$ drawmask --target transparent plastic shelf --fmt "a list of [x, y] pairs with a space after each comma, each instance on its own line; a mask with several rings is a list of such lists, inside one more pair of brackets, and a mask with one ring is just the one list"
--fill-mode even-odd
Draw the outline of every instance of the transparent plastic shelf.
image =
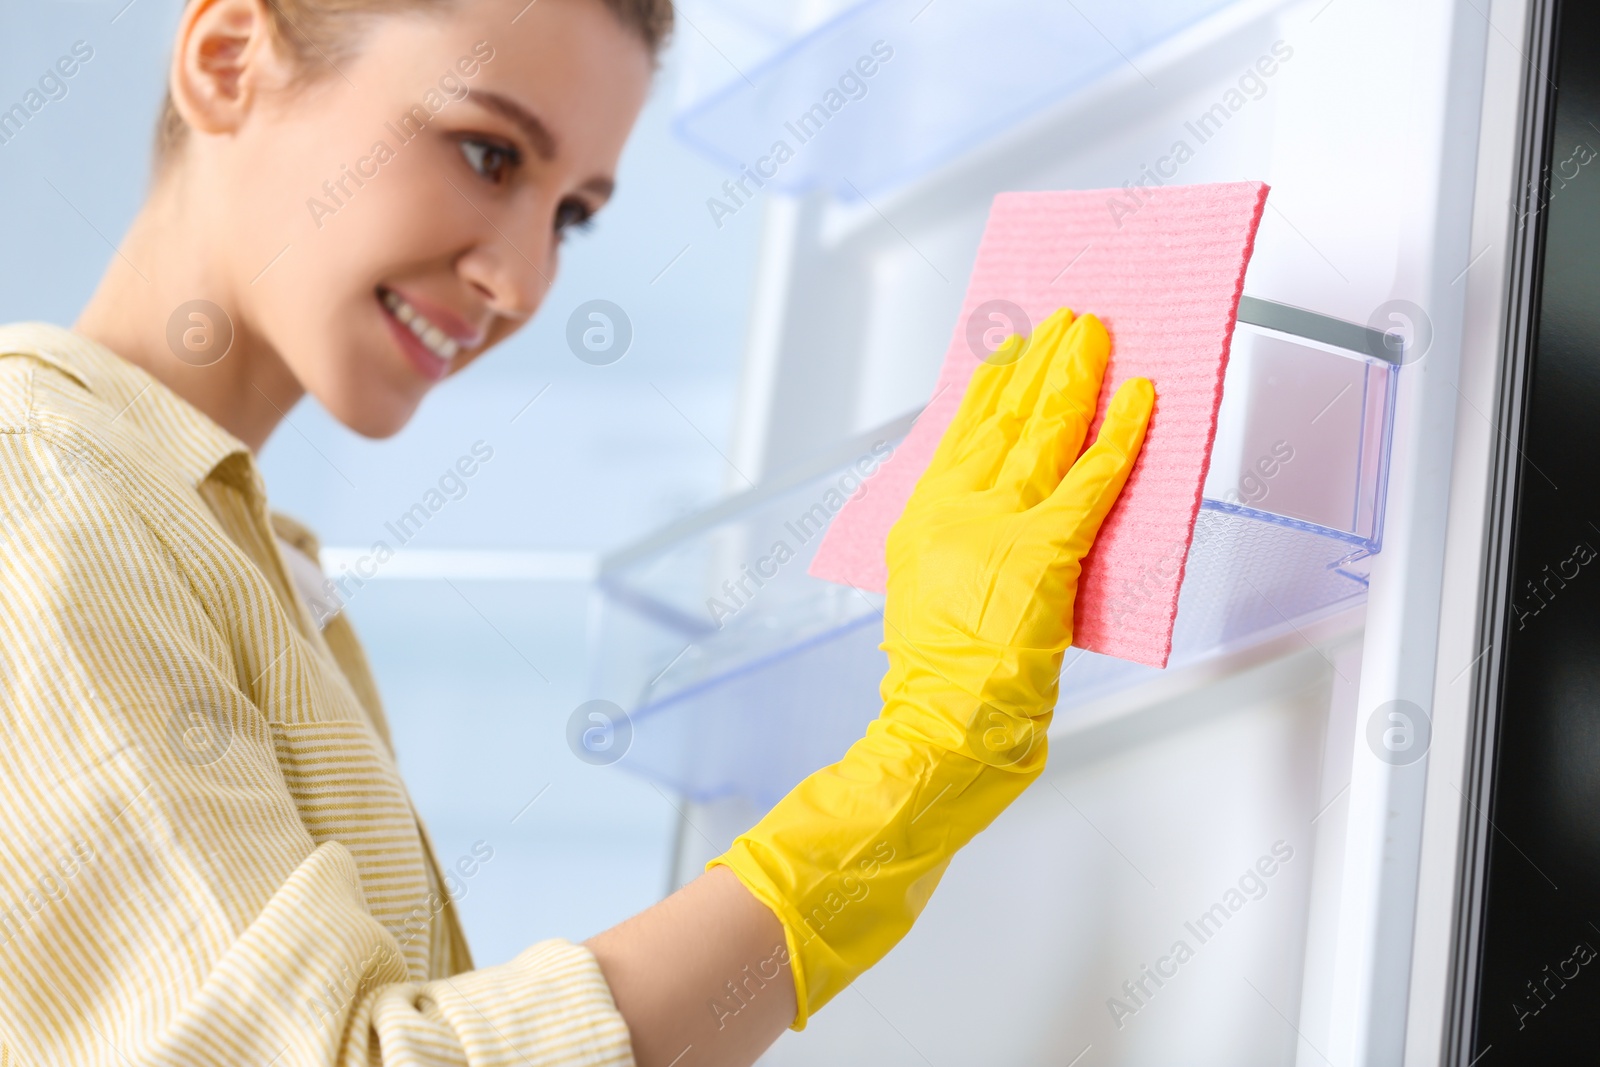
[[915, 178], [1094, 83], [1205, 18], [1232, 5], [1233, 0], [1076, 0], [986, 0], [982, 3], [930, 3], [926, 0], [866, 0], [805, 34], [756, 65], [727, 75], [727, 84], [681, 111], [675, 125], [680, 138], [736, 172], [745, 167], [785, 193], [826, 187], [845, 200], [869, 195]]
[[[853, 490], [855, 476], [907, 431], [909, 416], [850, 443], [812, 468], [743, 494], [609, 557], [601, 569], [604, 688], [632, 719], [631, 747], [619, 764], [700, 801], [736, 794], [767, 805], [810, 772], [837, 759], [877, 714], [883, 672], [881, 598], [812, 578], [805, 573], [836, 502]], [[1382, 333], [1247, 297], [1235, 334], [1213, 455], [1179, 600], [1171, 667], [1185, 666], [1268, 639], [1364, 600], [1369, 560], [1380, 548], [1398, 361]], [[1159, 670], [1092, 653], [1068, 652], [1059, 705], [1061, 713], [1162, 674]]]

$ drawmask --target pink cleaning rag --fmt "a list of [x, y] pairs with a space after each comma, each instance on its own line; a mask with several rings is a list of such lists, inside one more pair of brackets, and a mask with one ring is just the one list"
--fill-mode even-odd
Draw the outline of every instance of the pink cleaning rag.
[[1153, 381], [1158, 398], [1141, 458], [1086, 561], [1075, 607], [1075, 646], [1163, 668], [1169, 659], [1178, 598], [1212, 446], [1229, 349], [1245, 272], [1269, 188], [1261, 182], [1240, 182], [1194, 186], [1002, 194], [995, 199], [962, 310], [933, 398], [903, 443], [835, 517], [809, 569], [816, 577], [881, 592], [886, 584], [885, 540], [956, 411], [977, 361], [1015, 326], [1016, 308], [1034, 325], [1062, 306], [1101, 318], [1113, 343], [1099, 410], [1122, 381], [1140, 375]]

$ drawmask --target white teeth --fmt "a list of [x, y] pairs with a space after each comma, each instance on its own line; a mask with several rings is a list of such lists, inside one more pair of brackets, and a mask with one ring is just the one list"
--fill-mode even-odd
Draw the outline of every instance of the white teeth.
[[447, 361], [453, 360], [460, 350], [460, 345], [427, 319], [424, 315], [393, 291], [385, 289], [382, 293], [382, 302], [432, 353]]

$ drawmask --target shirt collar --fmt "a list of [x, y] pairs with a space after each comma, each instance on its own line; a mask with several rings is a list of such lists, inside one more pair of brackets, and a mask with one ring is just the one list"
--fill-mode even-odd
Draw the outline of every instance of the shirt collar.
[[27, 354], [53, 366], [75, 380], [110, 409], [112, 417], [161, 441], [163, 452], [188, 484], [196, 489], [225, 464], [252, 488], [261, 491], [250, 448], [205, 414], [137, 366], [97, 342], [47, 322], [0, 326], [0, 354]]

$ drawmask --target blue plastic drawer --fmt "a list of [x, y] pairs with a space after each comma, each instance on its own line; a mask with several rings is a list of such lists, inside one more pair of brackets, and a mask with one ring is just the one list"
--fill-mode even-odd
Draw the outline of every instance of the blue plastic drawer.
[[675, 126], [680, 137], [749, 182], [793, 193], [823, 187], [848, 200], [910, 181], [1113, 72], [1127, 70], [1133, 58], [1232, 4], [1232, 0], [1075, 0], [985, 0], [981, 3], [919, 0], [867, 0], [809, 32], [758, 64], [728, 74], [727, 85], [681, 111]]

